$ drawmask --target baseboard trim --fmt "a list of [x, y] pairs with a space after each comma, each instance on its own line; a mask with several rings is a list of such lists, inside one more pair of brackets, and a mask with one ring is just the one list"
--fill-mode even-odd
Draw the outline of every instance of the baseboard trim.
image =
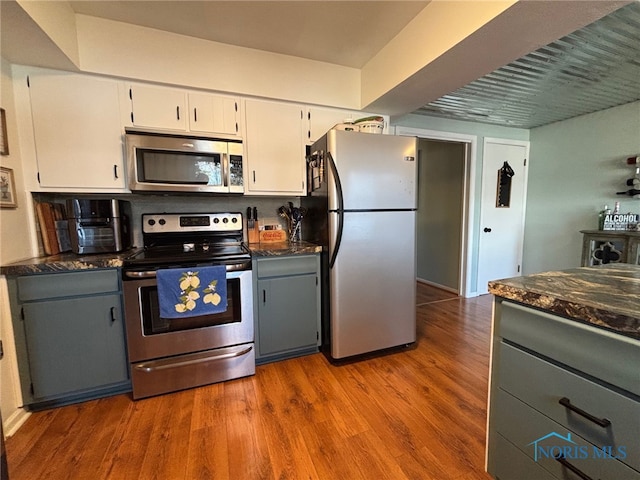
[[424, 284], [458, 295], [460, 295], [459, 291], [456, 289], [446, 286], [429, 281], [424, 279], [418, 278], [417, 277], [417, 281]]
[[11, 436], [18, 431], [18, 430], [24, 423], [31, 414], [31, 413], [22, 408], [19, 408], [3, 422], [3, 430], [6, 437], [10, 437]]

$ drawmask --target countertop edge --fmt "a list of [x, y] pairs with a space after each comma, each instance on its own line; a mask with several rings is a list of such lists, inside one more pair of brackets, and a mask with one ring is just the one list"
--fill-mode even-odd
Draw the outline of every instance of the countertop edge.
[[[50, 256], [36, 257], [0, 266], [0, 274], [7, 276], [16, 276], [46, 273], [56, 273], [105, 268], [119, 268], [123, 266], [124, 260], [139, 249], [135, 248], [123, 252], [98, 254], [81, 255], [72, 253], [64, 253]], [[256, 257], [267, 257], [291, 255], [313, 254], [322, 252], [322, 247], [308, 242], [290, 243], [283, 242], [270, 244], [249, 244], [252, 255]]]
[[[574, 269], [565, 271], [550, 272], [489, 282], [489, 293], [501, 298], [566, 318], [609, 330], [636, 339], [640, 339], [640, 266], [629, 266], [605, 268], [598, 267]], [[624, 283], [623, 295], [606, 289], [614, 290], [620, 282]], [[632, 273], [625, 277], [619, 276], [620, 270]], [[581, 284], [585, 290], [578, 293], [577, 289]], [[588, 291], [591, 284], [592, 291]]]

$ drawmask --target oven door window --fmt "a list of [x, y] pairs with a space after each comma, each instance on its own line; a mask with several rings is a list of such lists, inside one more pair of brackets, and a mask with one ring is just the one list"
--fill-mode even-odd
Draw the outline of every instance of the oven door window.
[[181, 318], [177, 318], [168, 319], [160, 317], [157, 286], [140, 287], [140, 293], [143, 316], [143, 331], [145, 336], [215, 326], [241, 322], [240, 279], [235, 278], [231, 279], [227, 279], [227, 310], [221, 313], [206, 315]]
[[138, 181], [144, 183], [215, 186], [223, 186], [223, 153], [212, 153], [208, 154], [171, 151], [136, 149], [137, 175]]

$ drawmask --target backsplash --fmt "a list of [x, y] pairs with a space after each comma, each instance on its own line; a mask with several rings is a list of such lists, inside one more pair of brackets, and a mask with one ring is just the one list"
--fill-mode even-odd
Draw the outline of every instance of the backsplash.
[[148, 213], [193, 213], [216, 212], [241, 212], [245, 217], [247, 207], [257, 207], [259, 219], [274, 218], [286, 229], [286, 220], [278, 215], [278, 208], [288, 202], [293, 202], [294, 206], [299, 206], [299, 197], [271, 197], [232, 195], [204, 195], [194, 196], [190, 195], [162, 194], [84, 194], [50, 193], [33, 193], [34, 200], [59, 203], [65, 203], [68, 198], [90, 198], [94, 199], [115, 198], [130, 202], [131, 207], [132, 241], [133, 246], [142, 246], [141, 215]]

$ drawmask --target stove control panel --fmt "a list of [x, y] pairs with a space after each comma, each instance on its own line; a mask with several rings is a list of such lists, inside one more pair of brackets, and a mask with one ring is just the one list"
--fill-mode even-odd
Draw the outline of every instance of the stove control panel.
[[231, 232], [242, 231], [243, 228], [242, 213], [210, 213], [176, 214], [163, 213], [161, 214], [142, 214], [142, 227], [143, 233], [176, 233], [199, 232]]

